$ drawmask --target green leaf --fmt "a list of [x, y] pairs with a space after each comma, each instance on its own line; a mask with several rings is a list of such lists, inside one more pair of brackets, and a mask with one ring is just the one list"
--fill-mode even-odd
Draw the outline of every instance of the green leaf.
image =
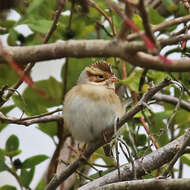
[[3, 31], [5, 30], [0, 30], [0, 34], [5, 34], [9, 32], [9, 28], [10, 29], [15, 25], [16, 21], [12, 20], [8, 20], [0, 19], [0, 26], [5, 29], [7, 30]]
[[34, 175], [35, 169], [33, 166], [32, 168], [28, 170], [29, 169], [25, 170], [27, 169], [21, 169], [21, 173], [20, 178], [21, 183], [24, 187], [28, 188], [32, 180]]
[[33, 156], [25, 160], [22, 165], [22, 169], [32, 168], [33, 167], [39, 164], [49, 158], [47, 157], [49, 156], [43, 155], [35, 155], [37, 156]]
[[18, 149], [19, 145], [19, 140], [17, 136], [15, 135], [11, 135], [8, 139], [6, 143], [6, 151], [9, 152], [16, 151]]
[[46, 185], [46, 181], [42, 179], [41, 181], [40, 179], [40, 181], [35, 189], [36, 190], [44, 190]]
[[145, 146], [145, 145], [147, 141], [147, 139], [145, 134], [138, 134], [136, 137], [136, 146]]
[[8, 166], [6, 165], [4, 160], [0, 160], [0, 172], [8, 170]]
[[26, 13], [22, 19], [24, 20], [26, 17], [26, 19], [34, 17], [37, 19], [45, 18], [48, 19], [52, 19], [52, 15], [54, 14], [57, 7], [56, 8], [57, 4], [57, 1], [47, 0], [32, 0], [32, 1], [30, 0], [30, 2], [31, 2], [27, 8]]
[[[67, 81], [68, 81], [67, 86], [67, 90], [71, 89], [77, 82], [77, 80], [81, 72], [85, 67], [91, 63], [91, 59], [79, 59], [69, 58], [68, 64]], [[65, 68], [65, 64], [62, 68], [62, 69], [61, 75], [63, 80], [64, 82]]]
[[9, 105], [11, 106], [5, 106], [0, 108], [0, 112], [4, 114], [5, 115], [9, 112], [14, 108], [16, 107], [13, 105]]
[[0, 90], [2, 86], [6, 85], [11, 86], [17, 81], [18, 77], [15, 71], [7, 64], [0, 64], [0, 73], [1, 71], [0, 78]]
[[154, 9], [149, 7], [148, 12], [149, 17], [150, 21], [151, 24], [155, 25], [159, 24], [165, 20], [164, 17], [160, 16], [158, 12]]
[[53, 138], [53, 137], [57, 135], [57, 124], [54, 122], [50, 122], [48, 123], [42, 124], [44, 123], [40, 124], [39, 125], [38, 129], [42, 131], [44, 133]]
[[177, 10], [177, 5], [175, 4], [174, 3], [172, 0], [162, 0], [162, 2], [165, 7], [168, 11], [172, 12]]
[[[0, 112], [4, 114], [5, 115], [15, 107], [14, 105], [9, 105], [11, 106], [5, 106], [0, 108]], [[9, 125], [5, 123], [0, 123], [0, 132], [7, 126]]]
[[7, 155], [5, 156], [13, 157], [18, 155], [23, 151], [19, 149], [17, 149], [17, 150], [9, 152], [4, 153]]
[[159, 118], [160, 113], [155, 113], [150, 117], [149, 117], [151, 121], [152, 126], [151, 124], [150, 130], [151, 134], [155, 137], [160, 146], [162, 146], [168, 143], [169, 142], [168, 135], [165, 131], [167, 131], [166, 126], [166, 125], [163, 120]]
[[102, 147], [100, 148], [92, 155], [90, 159], [91, 159], [92, 162], [94, 162], [98, 159], [101, 158], [105, 163], [109, 165], [114, 164], [115, 161], [113, 157], [110, 157], [106, 156], [104, 152]]
[[126, 85], [133, 91], [138, 92], [139, 85], [140, 79], [141, 73], [142, 75], [142, 70], [140, 69], [136, 70], [128, 77], [128, 78], [124, 80], [120, 80], [120, 83]]
[[12, 20], [0, 20], [0, 26], [3, 27], [7, 28], [7, 29], [11, 28], [15, 25], [16, 21]]
[[181, 161], [187, 165], [190, 166], [190, 154], [185, 154], [181, 156]]
[[43, 33], [41, 34], [46, 34], [49, 30], [51, 26], [53, 21], [51, 20], [39, 19], [41, 20], [33, 20], [32, 23], [30, 19], [30, 23], [29, 21], [28, 25], [30, 28], [32, 30], [36, 32]]
[[143, 30], [144, 29], [142, 21], [142, 19], [139, 15], [135, 14], [133, 15], [133, 19], [132, 19], [134, 23], [138, 28], [139, 30]]
[[35, 9], [39, 9], [37, 8], [44, 3], [45, 3], [46, 0], [33, 0], [31, 4], [30, 2], [30, 5], [27, 10], [27, 14], [30, 14], [31, 12], [37, 10]]
[[5, 158], [5, 150], [1, 149], [0, 150], [0, 160], [3, 160], [4, 162]]
[[1, 187], [0, 186], [0, 190], [17, 190], [16, 187], [9, 185], [5, 185]]
[[14, 29], [10, 29], [7, 41], [8, 43], [8, 45], [12, 46], [16, 46], [17, 44], [18, 39], [18, 35], [19, 33]]
[[153, 80], [154, 80], [154, 81], [156, 84], [161, 82], [162, 81], [167, 77], [167, 78], [171, 78], [167, 73], [158, 71], [150, 70], [149, 70], [147, 74], [147, 76]]
[[26, 88], [23, 94], [23, 98], [25, 103], [25, 106], [23, 106], [23, 102], [18, 95], [14, 95], [13, 98], [14, 101], [16, 106], [17, 106], [21, 109], [24, 110], [27, 115], [35, 115], [47, 112], [47, 108], [57, 106], [61, 104], [62, 96], [62, 89], [61, 91], [62, 84], [52, 77], [51, 77], [47, 80], [40, 80], [42, 81], [35, 82], [35, 86], [39, 89], [44, 91], [49, 98], [47, 98], [38, 94], [32, 89], [30, 87]]

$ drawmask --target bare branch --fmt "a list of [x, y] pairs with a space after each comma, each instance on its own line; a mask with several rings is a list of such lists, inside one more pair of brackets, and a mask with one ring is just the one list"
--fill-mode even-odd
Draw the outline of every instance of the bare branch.
[[[119, 57], [128, 61], [133, 65], [143, 67], [148, 69], [152, 69], [164, 71], [179, 72], [186, 72], [190, 71], [190, 59], [186, 58], [181, 59], [177, 60], [172, 60], [172, 64], [167, 64], [161, 60], [159, 56], [154, 56], [140, 51], [147, 51], [143, 42], [125, 42], [113, 40], [70, 40], [68, 41], [63, 41], [55, 43], [43, 45], [28, 46], [16, 47], [7, 47], [7, 52], [8, 50], [15, 61], [21, 64], [25, 64], [29, 62], [33, 62], [49, 60], [67, 57], [74, 57], [78, 58], [91, 57]], [[2, 60], [2, 56], [0, 56], [0, 60]], [[164, 40], [161, 41], [164, 43]]]
[[[153, 152], [139, 159], [134, 161], [135, 168], [137, 177], [140, 177], [151, 171], [160, 167], [168, 162], [173, 158], [177, 151], [179, 151], [181, 148], [185, 139], [186, 139], [186, 134], [184, 134], [168, 144]], [[81, 190], [85, 190], [94, 189], [97, 187], [116, 182], [118, 181], [118, 175], [116, 170], [112, 172], [85, 185], [78, 189]], [[130, 164], [125, 164], [125, 165], [121, 167], [121, 180], [132, 180], [134, 173], [133, 175], [132, 165]]]
[[[186, 15], [188, 16], [180, 17], [170, 20], [166, 20], [168, 21], [163, 22], [160, 24], [152, 28], [152, 32], [160, 31], [166, 28], [171, 26], [180, 24], [181, 23], [188, 22], [190, 19], [190, 15]], [[127, 40], [131, 40], [130, 41], [135, 39], [140, 36], [138, 35], [140, 34], [132, 34], [128, 36]], [[141, 32], [141, 34], [144, 34], [144, 32]]]
[[[178, 98], [167, 95], [161, 94], [162, 93], [158, 93], [154, 95], [153, 98], [154, 99], [160, 101], [162, 101], [170, 103], [174, 105], [176, 105], [179, 101], [179, 99]], [[188, 111], [190, 111], [190, 103], [187, 102], [183, 100], [181, 100], [180, 105], [180, 107]]]
[[146, 9], [144, 2], [144, 0], [139, 0], [139, 4], [138, 6], [142, 20], [143, 20], [143, 24], [146, 36], [152, 41], [152, 43], [156, 44], [156, 43], [153, 33], [151, 29], [151, 25], [150, 24], [148, 15]]
[[190, 39], [190, 35], [188, 34], [184, 34], [186, 35], [182, 35], [168, 38], [169, 39], [161, 39], [159, 40], [160, 44], [160, 45], [162, 48], [168, 45], [174, 45], [184, 40], [189, 40]]
[[53, 121], [58, 121], [63, 119], [63, 116], [61, 115], [45, 115], [42, 117], [38, 117], [27, 119], [25, 118], [24, 120], [20, 119], [7, 117], [5, 116], [1, 113], [0, 114], [0, 121], [3, 123], [12, 123], [22, 125], [28, 126], [33, 124], [36, 123], [45, 123]]
[[131, 181], [119, 182], [103, 186], [104, 187], [98, 187], [93, 189], [96, 190], [110, 190], [108, 189], [117, 190], [136, 189], [145, 190], [149, 189], [160, 190], [172, 190], [176, 189], [183, 190], [189, 190], [190, 188], [190, 179], [148, 179], [144, 180], [137, 180]]
[[184, 135], [184, 141], [180, 148], [177, 152], [173, 158], [170, 162], [167, 168], [163, 174], [164, 177], [167, 177], [168, 174], [172, 169], [174, 165], [178, 159], [183, 153], [185, 149], [189, 144], [190, 140], [190, 129], [188, 129], [186, 133]]

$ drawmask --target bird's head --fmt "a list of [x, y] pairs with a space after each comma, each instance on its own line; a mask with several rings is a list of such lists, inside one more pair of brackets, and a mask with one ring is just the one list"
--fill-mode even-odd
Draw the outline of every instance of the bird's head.
[[104, 61], [98, 61], [86, 67], [81, 73], [78, 80], [78, 84], [90, 84], [94, 85], [103, 86], [108, 88], [115, 89], [115, 82], [119, 81], [118, 80], [114, 73], [113, 73], [111, 65]]

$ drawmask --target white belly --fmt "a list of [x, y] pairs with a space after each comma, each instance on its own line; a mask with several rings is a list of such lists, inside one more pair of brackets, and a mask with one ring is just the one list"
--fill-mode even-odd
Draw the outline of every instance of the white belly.
[[118, 105], [113, 104], [109, 104], [105, 101], [93, 101], [87, 97], [82, 98], [78, 96], [76, 96], [71, 99], [73, 100], [64, 105], [64, 120], [69, 129], [73, 136], [75, 138], [80, 141], [85, 142], [87, 142], [94, 141], [98, 136], [102, 135], [102, 132], [105, 128], [110, 127], [114, 124], [115, 117], [121, 117], [120, 113], [116, 113], [118, 112], [114, 110], [119, 110], [115, 107]]

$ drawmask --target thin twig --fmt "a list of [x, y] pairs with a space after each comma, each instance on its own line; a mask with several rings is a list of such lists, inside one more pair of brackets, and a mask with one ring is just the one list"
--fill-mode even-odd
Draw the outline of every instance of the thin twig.
[[[126, 142], [121, 139], [119, 139], [120, 141], [125, 147], [128, 153], [130, 162], [132, 166], [132, 170], [134, 175], [134, 179], [137, 179], [136, 171], [133, 159], [132, 158], [131, 154], [127, 145], [128, 144], [124, 143]], [[121, 147], [123, 146], [119, 146]], [[121, 148], [121, 149], [122, 149], [123, 148]], [[123, 150], [123, 152], [124, 152], [124, 151]]]
[[178, 85], [176, 86], [180, 87], [181, 90], [179, 91], [181, 91], [178, 103], [177, 103], [175, 108], [172, 114], [168, 120], [167, 125], [168, 130], [170, 128], [173, 121], [176, 115], [179, 108], [180, 108], [182, 97], [184, 92], [183, 87], [180, 83], [176, 81], [172, 81], [172, 83]]
[[97, 5], [95, 1], [91, 0], [87, 0], [89, 4], [93, 7], [99, 11], [97, 12], [100, 12], [106, 19], [109, 23], [112, 29], [113, 35], [115, 36], [117, 32], [116, 33], [116, 29], [110, 17]]
[[152, 43], [156, 44], [156, 42], [152, 31], [151, 28], [149, 20], [148, 14], [146, 10], [146, 8], [144, 4], [144, 0], [139, 0], [139, 6], [138, 6], [140, 13], [142, 19], [145, 32], [146, 36], [152, 41]]
[[[170, 20], [165, 21], [158, 25], [153, 27], [152, 30], [152, 32], [160, 31], [166, 28], [171, 26], [180, 24], [181, 23], [186, 22], [190, 20], [190, 15], [185, 16], [181, 17], [180, 17]], [[146, 32], [140, 32], [140, 34], [138, 33], [132, 34], [128, 36], [127, 40], [131, 41], [137, 38], [141, 35], [145, 33]]]

